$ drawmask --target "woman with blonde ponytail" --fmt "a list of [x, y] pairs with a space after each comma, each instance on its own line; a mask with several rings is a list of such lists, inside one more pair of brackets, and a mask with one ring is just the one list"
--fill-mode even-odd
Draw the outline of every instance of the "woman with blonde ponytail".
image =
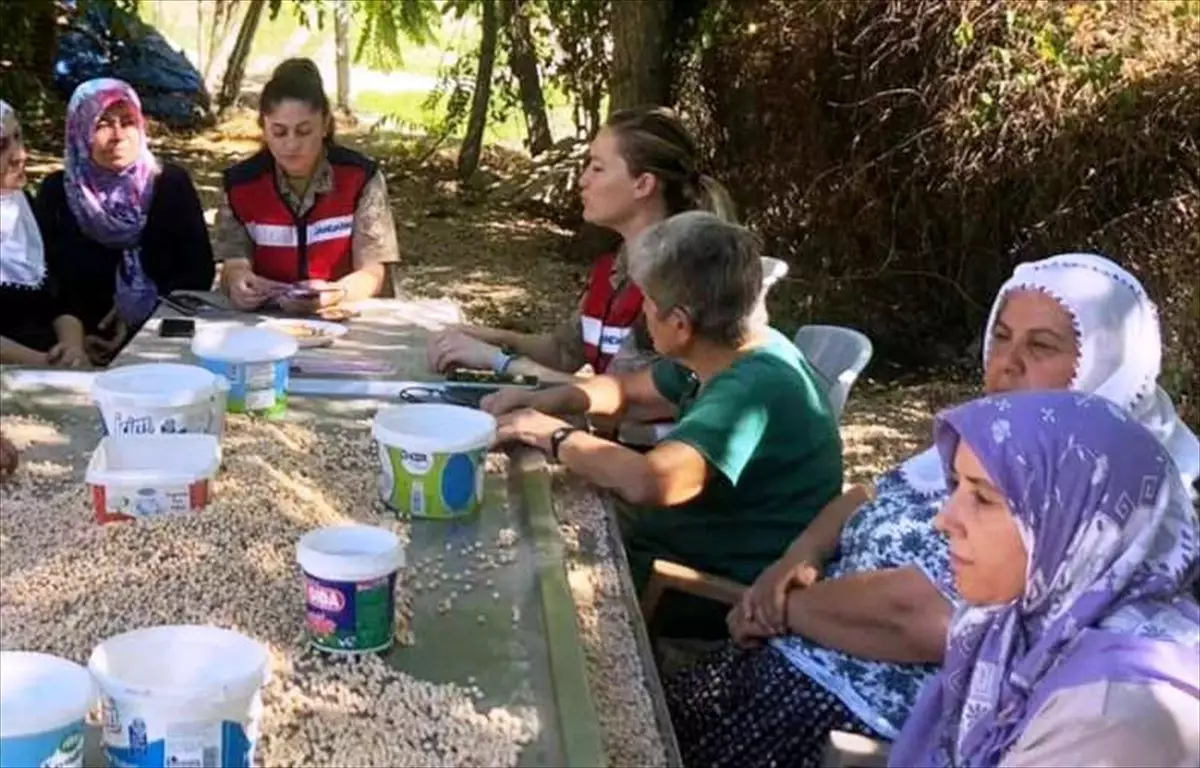
[[548, 382], [575, 381], [576, 373], [589, 364], [594, 373], [639, 368], [654, 358], [642, 316], [642, 293], [628, 276], [627, 246], [649, 227], [683, 211], [705, 210], [736, 224], [736, 210], [724, 186], [700, 170], [696, 143], [673, 111], [663, 107], [648, 107], [614, 112], [592, 142], [587, 165], [580, 182], [584, 221], [616, 231], [623, 239], [619, 251], [601, 256], [593, 265], [587, 289], [574, 313], [550, 333], [527, 334], [501, 329], [460, 325], [437, 334], [427, 346], [430, 366], [439, 372], [455, 366], [535, 375]]

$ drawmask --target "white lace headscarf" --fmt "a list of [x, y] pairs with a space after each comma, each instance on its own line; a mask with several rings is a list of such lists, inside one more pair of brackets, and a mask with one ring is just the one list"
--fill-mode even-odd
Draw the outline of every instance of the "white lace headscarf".
[[[986, 366], [993, 328], [1009, 294], [1015, 291], [1038, 290], [1056, 299], [1072, 317], [1080, 351], [1070, 389], [1102, 396], [1120, 405], [1156, 436], [1172, 456], [1189, 490], [1200, 473], [1200, 441], [1178, 416], [1169, 397], [1157, 384], [1162, 362], [1162, 341], [1157, 309], [1137, 279], [1111, 261], [1095, 254], [1070, 253], [1019, 265], [1000, 289], [992, 306], [984, 337], [983, 359]], [[901, 465], [905, 478], [917, 491], [933, 494], [945, 491], [945, 477], [936, 449], [929, 449]]]
[[[0, 286], [17, 286], [29, 289], [36, 289], [42, 286], [46, 273], [44, 245], [34, 213], [23, 190], [2, 190], [0, 194]], [[0, 137], [11, 138], [19, 127], [16, 113], [7, 102], [0, 100]]]

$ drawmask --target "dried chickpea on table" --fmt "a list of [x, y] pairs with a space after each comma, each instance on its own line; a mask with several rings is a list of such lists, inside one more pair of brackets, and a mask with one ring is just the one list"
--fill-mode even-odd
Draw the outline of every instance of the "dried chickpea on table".
[[[483, 706], [475, 680], [439, 683], [419, 679], [372, 655], [343, 662], [308, 650], [294, 554], [297, 539], [313, 528], [352, 521], [386, 525], [407, 541], [409, 524], [383, 518], [375, 482], [364, 482], [364, 469], [378, 463], [368, 428], [337, 429], [231, 418], [223, 442], [224, 459], [214, 503], [201, 513], [101, 527], [90, 517], [86, 486], [78, 481], [79, 454], [47, 461], [28, 446], [57, 443], [80, 424], [13, 415], [5, 408], [5, 433], [26, 451], [20, 469], [4, 486], [0, 535], [0, 647], [44, 651], [84, 663], [92, 648], [104, 639], [137, 626], [186, 623], [221, 625], [254, 637], [269, 648], [272, 677], [266, 687], [256, 762], [266, 765], [518, 765], [524, 749], [545, 726], [532, 706]], [[611, 588], [594, 586], [605, 564], [571, 573], [591, 683], [611, 764], [663, 765], [663, 751], [627, 615]], [[398, 606], [411, 643], [428, 642], [404, 598], [412, 585], [401, 585]], [[492, 456], [488, 471], [507, 471], [501, 456]], [[428, 571], [410, 567], [408, 578], [429, 580]], [[501, 551], [496, 566], [503, 567], [505, 542], [486, 542]]]

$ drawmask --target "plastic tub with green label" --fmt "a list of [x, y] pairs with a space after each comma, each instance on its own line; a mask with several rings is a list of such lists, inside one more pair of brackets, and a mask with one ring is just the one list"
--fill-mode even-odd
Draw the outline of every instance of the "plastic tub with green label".
[[496, 433], [496, 419], [488, 413], [470, 408], [443, 404], [403, 404], [380, 409], [374, 420], [373, 429], [381, 462], [380, 490], [383, 501], [395, 511], [409, 514], [414, 517], [444, 519], [460, 517], [477, 513], [482, 502], [486, 455]]

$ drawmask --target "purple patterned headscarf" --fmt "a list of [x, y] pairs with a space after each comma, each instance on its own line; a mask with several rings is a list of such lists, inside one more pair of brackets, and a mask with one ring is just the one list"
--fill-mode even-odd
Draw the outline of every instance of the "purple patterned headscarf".
[[[153, 312], [158, 300], [157, 287], [143, 269], [139, 243], [154, 193], [154, 184], [160, 170], [158, 162], [150, 151], [140, 101], [132, 87], [120, 80], [100, 77], [80, 84], [73, 93], [67, 111], [65, 183], [67, 203], [80, 228], [88, 237], [105, 246], [123, 250], [123, 257], [118, 269], [115, 302], [118, 312], [129, 326], [138, 325]], [[92, 144], [97, 122], [107, 109], [121, 102], [128, 103], [138, 118], [140, 153], [134, 164], [118, 173], [97, 165], [92, 158]]]
[[1013, 748], [1031, 718], [1059, 689], [1101, 681], [1166, 683], [1200, 698], [1200, 608], [1188, 592], [1200, 566], [1198, 519], [1170, 457], [1156, 438], [1122, 409], [1102, 397], [1059, 391], [1010, 393], [977, 400], [941, 414], [935, 429], [936, 442], [948, 475], [960, 439], [969, 446], [1007, 500], [1029, 554], [1024, 595], [1008, 605], [963, 605], [952, 619], [943, 670], [924, 688], [889, 757], [892, 766], [994, 766]]

